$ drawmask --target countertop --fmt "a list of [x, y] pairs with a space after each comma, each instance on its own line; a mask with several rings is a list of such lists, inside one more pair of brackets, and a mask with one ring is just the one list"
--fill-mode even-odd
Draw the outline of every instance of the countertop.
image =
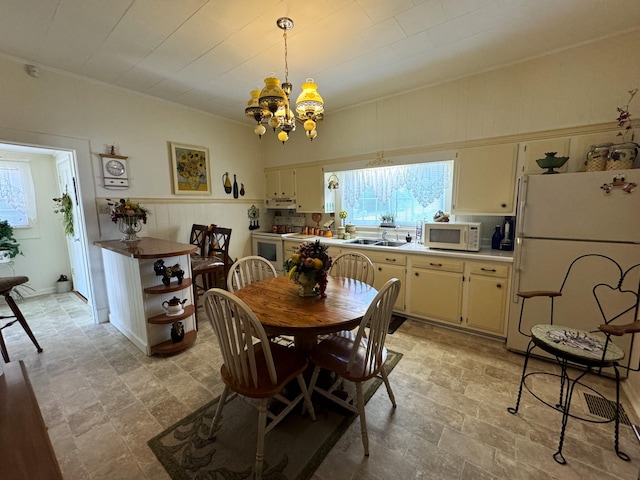
[[198, 250], [198, 246], [148, 237], [141, 237], [141, 241], [133, 245], [129, 245], [119, 240], [95, 241], [94, 245], [110, 251], [134, 258], [149, 259], [161, 258], [175, 256], [194, 253]]
[[[334, 237], [329, 237], [304, 235], [294, 233], [281, 236], [286, 241], [296, 241], [301, 243], [319, 240], [323, 243], [329, 246], [336, 246], [352, 248], [356, 248], [360, 250], [372, 250], [394, 252], [399, 254], [420, 255], [430, 255], [471, 260], [491, 261], [509, 263], [513, 263], [513, 251], [507, 251], [493, 250], [489, 248], [483, 248], [478, 252], [461, 251], [437, 249], [432, 249], [420, 244], [412, 242], [398, 247], [391, 247], [385, 246], [350, 243], [353, 240], [338, 239]], [[368, 238], [363, 236], [357, 238]]]

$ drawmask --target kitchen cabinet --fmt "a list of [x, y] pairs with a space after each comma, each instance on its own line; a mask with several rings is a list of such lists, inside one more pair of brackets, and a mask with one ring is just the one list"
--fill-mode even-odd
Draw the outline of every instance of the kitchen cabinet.
[[335, 194], [325, 187], [324, 172], [322, 166], [312, 166], [310, 167], [304, 167], [296, 169], [296, 180], [297, 204], [296, 211], [304, 213], [331, 213], [334, 209], [334, 200], [330, 197]]
[[445, 259], [437, 257], [420, 257], [411, 260], [408, 278], [409, 286], [409, 313], [414, 315], [456, 324], [460, 324], [462, 320], [463, 277], [464, 265], [463, 260]]
[[[556, 157], [565, 157], [569, 156], [570, 150], [570, 137], [548, 139], [536, 141], [532, 141], [520, 144], [519, 148], [518, 161], [520, 166], [519, 173], [526, 174], [541, 174], [546, 171], [537, 164], [536, 159], [545, 158], [547, 152], [556, 152]], [[554, 170], [561, 173], [567, 171], [569, 162], [568, 162], [560, 168]]]
[[510, 266], [503, 263], [470, 261], [433, 256], [413, 256], [409, 258], [408, 279], [408, 313], [417, 317], [456, 325], [460, 327], [502, 337], [506, 336], [507, 303], [509, 288]]
[[296, 171], [293, 169], [283, 169], [285, 170], [280, 170], [268, 172], [265, 175], [265, 191], [266, 199], [272, 199], [295, 198], [296, 194], [295, 185], [296, 187]]
[[401, 255], [379, 251], [377, 252], [362, 249], [360, 252], [368, 256], [373, 263], [375, 271], [374, 288], [379, 289], [389, 280], [393, 278], [399, 279], [401, 281], [399, 294], [394, 306], [395, 311], [405, 311], [406, 269], [407, 259], [406, 255]]
[[467, 285], [466, 324], [472, 328], [504, 336], [506, 324], [505, 318], [508, 294], [508, 286], [509, 266], [486, 263], [474, 263], [468, 262], [466, 268], [468, 281]]
[[517, 143], [495, 145], [470, 148], [460, 150], [455, 161], [454, 193], [452, 210], [454, 214], [514, 215], [515, 211], [515, 183]]

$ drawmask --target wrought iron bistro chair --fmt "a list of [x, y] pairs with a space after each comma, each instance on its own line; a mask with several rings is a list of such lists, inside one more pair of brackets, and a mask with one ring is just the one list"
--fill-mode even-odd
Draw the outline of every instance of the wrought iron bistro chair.
[[[297, 405], [303, 400], [312, 420], [316, 419], [314, 411], [303, 375], [308, 365], [308, 361], [305, 355], [297, 350], [269, 342], [263, 327], [255, 315], [245, 303], [230, 292], [218, 288], [214, 288], [204, 294], [203, 299], [206, 312], [217, 338], [223, 360], [220, 372], [224, 385], [210, 429], [209, 438], [215, 439], [224, 406], [238, 395], [258, 400], [258, 405], [253, 404], [258, 410], [258, 429], [254, 478], [261, 479], [263, 466], [265, 436]], [[287, 399], [282, 393], [288, 383], [296, 379], [300, 392], [292, 399]], [[281, 409], [267, 409], [268, 403], [275, 399], [285, 406]], [[267, 417], [272, 421], [267, 426]], [[254, 337], [260, 340], [254, 344]]]
[[[219, 284], [226, 287], [225, 281], [230, 267], [232, 263], [229, 256], [230, 239], [232, 231], [230, 228], [219, 227], [213, 224], [206, 227], [206, 232], [202, 232], [203, 225], [194, 224], [192, 227], [191, 237], [195, 242], [199, 241], [200, 251], [200, 255], [191, 255], [191, 265], [193, 286], [194, 304], [196, 308], [196, 313], [195, 317], [197, 326], [198, 317], [197, 313], [200, 294]], [[222, 282], [218, 282], [218, 274], [222, 277]]]
[[16, 276], [12, 277], [4, 277], [0, 278], [0, 294], [5, 298], [6, 302], [13, 314], [9, 316], [0, 316], [0, 320], [3, 319], [14, 318], [14, 320], [0, 327], [0, 352], [5, 363], [9, 363], [10, 360], [4, 339], [2, 335], [2, 330], [12, 325], [17, 322], [21, 325], [35, 346], [38, 353], [42, 352], [43, 350], [38, 343], [27, 322], [20, 310], [11, 294], [13, 288], [28, 282], [29, 278], [25, 276]]
[[[640, 367], [631, 368], [629, 358], [624, 365], [625, 352], [611, 338], [630, 334], [628, 346], [633, 340], [633, 334], [640, 332], [639, 307], [640, 281], [640, 263], [625, 270], [612, 258], [598, 254], [586, 254], [572, 260], [559, 291], [530, 291], [517, 293], [522, 299], [518, 331], [531, 339], [526, 351], [519, 390], [515, 407], [509, 407], [508, 411], [513, 415], [518, 412], [524, 386], [537, 400], [562, 413], [562, 420], [558, 448], [553, 457], [558, 464], [567, 463], [562, 453], [566, 427], [569, 417], [593, 423], [605, 423], [614, 422], [614, 447], [618, 458], [628, 461], [630, 457], [619, 449], [619, 428], [621, 412], [620, 399], [620, 368], [637, 372]], [[555, 322], [554, 309], [556, 300], [562, 297], [572, 273], [576, 277], [580, 277], [579, 267], [587, 261], [599, 268], [590, 270], [600, 272], [604, 281], [596, 281], [589, 292], [581, 299], [579, 308], [588, 308], [592, 306], [600, 312], [596, 316], [599, 329], [590, 331], [567, 327]], [[615, 376], [615, 399], [613, 417], [601, 420], [585, 417], [571, 411], [571, 404], [574, 388], [578, 385], [608, 403], [612, 403], [593, 388], [582, 382], [588, 373], [601, 374], [604, 369], [612, 369]], [[550, 302], [550, 323], [532, 325], [529, 335], [521, 329], [527, 300], [545, 296]], [[528, 376], [541, 374], [559, 377], [559, 394], [557, 403], [542, 394], [533, 390], [533, 385], [527, 385]], [[560, 365], [560, 374], [541, 371], [527, 372], [529, 357], [536, 348], [552, 355]], [[573, 378], [568, 374], [571, 366], [579, 367]]]
[[375, 270], [372, 261], [364, 254], [357, 252], [345, 252], [340, 254], [334, 259], [329, 273], [333, 276], [345, 277], [361, 281], [371, 286], [374, 286]]
[[[371, 303], [362, 319], [357, 333], [346, 331], [331, 334], [314, 347], [310, 354], [310, 360], [315, 366], [309, 385], [311, 396], [315, 391], [360, 416], [361, 434], [365, 455], [369, 456], [368, 437], [362, 383], [371, 378], [378, 377], [384, 381], [389, 397], [394, 408], [396, 403], [384, 366], [388, 353], [384, 346], [393, 308], [400, 289], [400, 280], [393, 278], [386, 282]], [[337, 374], [337, 380], [326, 389], [316, 384], [321, 368]], [[351, 395], [342, 395], [343, 390], [339, 390], [344, 380], [355, 383], [356, 399]], [[368, 338], [364, 335], [366, 324], [370, 325]]]

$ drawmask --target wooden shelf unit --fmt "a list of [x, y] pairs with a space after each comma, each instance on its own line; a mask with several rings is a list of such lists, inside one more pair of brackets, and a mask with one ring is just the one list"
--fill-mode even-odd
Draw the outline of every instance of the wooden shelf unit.
[[170, 340], [151, 346], [151, 350], [153, 354], [168, 355], [174, 354], [185, 350], [193, 345], [196, 341], [197, 333], [194, 329], [186, 333], [182, 341], [175, 343]]

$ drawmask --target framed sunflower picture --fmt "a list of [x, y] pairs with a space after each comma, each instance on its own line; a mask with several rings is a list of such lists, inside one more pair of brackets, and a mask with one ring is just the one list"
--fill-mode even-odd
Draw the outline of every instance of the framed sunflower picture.
[[205, 147], [169, 142], [170, 144], [173, 185], [173, 193], [177, 195], [182, 194], [186, 195], [193, 194], [210, 194], [211, 190], [209, 150]]

